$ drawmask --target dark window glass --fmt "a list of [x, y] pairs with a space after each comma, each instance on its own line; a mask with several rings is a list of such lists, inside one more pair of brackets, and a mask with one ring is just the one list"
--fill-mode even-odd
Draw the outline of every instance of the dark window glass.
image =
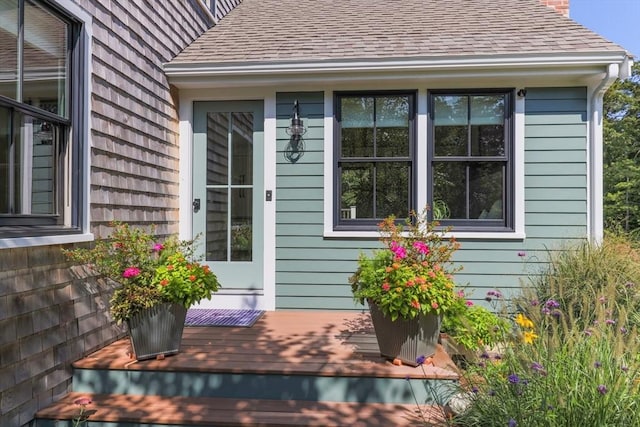
[[404, 218], [412, 207], [413, 148], [414, 94], [371, 93], [366, 95], [358, 94], [342, 94], [337, 96], [338, 116], [337, 180], [338, 196], [336, 217], [338, 226], [375, 228], [377, 221], [391, 214]]
[[433, 216], [444, 225], [452, 225], [459, 229], [484, 227], [508, 229], [511, 225], [510, 211], [511, 203], [512, 161], [510, 157], [512, 140], [511, 92], [477, 93], [447, 93], [435, 91], [430, 94], [431, 117], [429, 134], [433, 142], [430, 166], [431, 188], [429, 195], [429, 203], [433, 208]]
[[[50, 8], [46, 3], [34, 0], [0, 0], [0, 103], [0, 237], [15, 237], [78, 231], [81, 222], [82, 148], [80, 127], [71, 125], [81, 123], [82, 107], [81, 89], [83, 70], [75, 69], [73, 75], [79, 76], [74, 83], [70, 80], [72, 64], [82, 64], [79, 57], [82, 45], [79, 28], [71, 20]], [[71, 94], [75, 94], [76, 109], [71, 111]], [[74, 52], [71, 48], [72, 43], [79, 48]]]

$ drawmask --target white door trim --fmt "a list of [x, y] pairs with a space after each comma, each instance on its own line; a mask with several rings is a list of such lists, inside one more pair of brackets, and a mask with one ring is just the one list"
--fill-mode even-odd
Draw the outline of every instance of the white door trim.
[[264, 99], [264, 189], [272, 191], [272, 202], [264, 201], [264, 243], [263, 254], [264, 258], [263, 285], [262, 294], [248, 294], [244, 291], [230, 291], [226, 293], [223, 289], [212, 297], [211, 301], [205, 300], [195, 307], [241, 309], [275, 310], [275, 246], [276, 188], [276, 98], [275, 91], [255, 90], [219, 90], [212, 91], [201, 90], [195, 91], [181, 90], [179, 101], [179, 203], [180, 210], [179, 221], [179, 239], [190, 239], [193, 234], [192, 209], [192, 196], [193, 192], [192, 179], [193, 134], [193, 101], [234, 101]]

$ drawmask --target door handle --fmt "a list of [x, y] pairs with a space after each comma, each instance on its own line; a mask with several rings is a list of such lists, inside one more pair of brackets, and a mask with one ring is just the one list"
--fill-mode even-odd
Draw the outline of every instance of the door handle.
[[196, 213], [200, 210], [201, 206], [201, 203], [199, 198], [195, 198], [192, 204], [194, 213]]

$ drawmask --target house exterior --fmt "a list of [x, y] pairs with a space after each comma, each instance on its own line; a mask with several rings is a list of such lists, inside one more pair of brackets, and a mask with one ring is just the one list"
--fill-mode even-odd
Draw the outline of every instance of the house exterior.
[[[512, 0], [482, 1], [432, 1], [426, 0], [347, 2], [247, 0], [163, 67], [169, 81], [180, 90], [180, 231], [186, 237], [202, 232], [207, 242], [207, 255], [225, 288], [205, 306], [259, 307], [266, 309], [354, 309], [348, 281], [360, 252], [377, 247], [377, 222], [390, 213], [400, 217], [428, 205], [443, 225], [449, 226], [462, 245], [454, 260], [464, 267], [455, 279], [477, 300], [483, 300], [489, 289], [513, 290], [545, 260], [546, 252], [585, 238], [596, 240], [602, 238], [602, 94], [615, 79], [629, 74], [629, 53], [569, 19], [567, 1]], [[233, 112], [246, 114], [253, 119], [254, 172], [249, 181], [243, 181], [247, 164], [234, 157], [234, 146], [241, 138], [234, 130]], [[248, 223], [253, 227], [253, 253], [234, 263], [233, 249]], [[294, 117], [302, 119], [306, 131], [300, 143], [288, 134]]]
[[[433, 213], [462, 243], [454, 260], [464, 267], [456, 281], [468, 285], [474, 299], [482, 299], [487, 290], [516, 288], [524, 275], [544, 259], [545, 250], [576, 240], [602, 237], [602, 95], [610, 84], [630, 71], [629, 53], [568, 19], [566, 0], [495, 0], [489, 9], [485, 0], [425, 0], [381, 1], [244, 0], [163, 2], [78, 0], [0, 0], [0, 330], [0, 426], [28, 425], [35, 411], [70, 390], [71, 362], [124, 335], [107, 314], [111, 285], [92, 276], [88, 269], [69, 266], [60, 251], [108, 235], [112, 219], [144, 226], [155, 224], [160, 235], [202, 236], [202, 253], [220, 277], [224, 289], [204, 306], [280, 309], [356, 309], [347, 282], [360, 252], [377, 247], [376, 221], [385, 216], [433, 205]], [[306, 132], [299, 138], [289, 135], [292, 118], [301, 118]]]

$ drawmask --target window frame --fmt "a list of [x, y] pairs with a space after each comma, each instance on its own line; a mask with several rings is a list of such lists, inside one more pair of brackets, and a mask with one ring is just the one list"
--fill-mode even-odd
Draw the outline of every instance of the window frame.
[[[407, 196], [410, 210], [415, 208], [417, 189], [417, 110], [418, 90], [359, 90], [357, 91], [334, 91], [333, 96], [333, 124], [333, 177], [333, 231], [372, 231], [378, 229], [378, 224], [384, 218], [367, 218], [345, 219], [341, 217], [341, 163], [368, 162], [372, 163], [399, 162], [408, 162], [410, 170], [408, 183], [409, 187]], [[409, 153], [407, 157], [398, 157], [398, 161], [388, 157], [345, 158], [341, 157], [342, 150], [341, 125], [340, 127], [342, 113], [340, 99], [348, 97], [379, 97], [391, 95], [403, 95], [409, 97]]]
[[[455, 232], [515, 232], [515, 212], [516, 208], [515, 191], [515, 156], [516, 126], [515, 119], [516, 111], [515, 88], [491, 88], [489, 89], [432, 89], [427, 92], [428, 111], [427, 118], [427, 143], [428, 147], [427, 176], [427, 202], [428, 206], [433, 206], [434, 180], [434, 165], [438, 162], [450, 162], [481, 163], [484, 158], [484, 162], [504, 164], [503, 192], [502, 196], [503, 218], [498, 220], [476, 219], [438, 219], [441, 228], [452, 226]], [[505, 151], [504, 156], [474, 156], [469, 153], [465, 156], [436, 156], [435, 151], [434, 100], [436, 96], [478, 96], [504, 94], [504, 129]], [[466, 204], [470, 203], [468, 194]], [[469, 186], [468, 178], [465, 185]], [[429, 215], [432, 220], [431, 211]]]
[[[66, 0], [38, 1], [40, 6], [45, 8], [69, 25], [69, 34], [67, 52], [68, 71], [66, 93], [66, 108], [68, 112], [68, 119], [31, 105], [0, 95], [0, 105], [10, 110], [12, 118], [15, 112], [27, 114], [35, 118], [49, 121], [62, 127], [57, 156], [56, 184], [53, 190], [57, 205], [55, 214], [0, 214], [0, 247], [27, 246], [57, 242], [91, 240], [91, 235], [77, 236], [71, 239], [65, 236], [86, 233], [87, 227], [87, 203], [88, 133], [89, 126], [88, 111], [88, 77], [90, 73], [90, 57], [89, 46], [91, 17], [76, 5]], [[18, 0], [20, 17], [23, 19], [24, 0]], [[23, 74], [19, 73], [19, 89], [23, 84]], [[24, 37], [21, 33], [18, 38], [23, 44]], [[16, 135], [11, 129], [11, 138]]]

